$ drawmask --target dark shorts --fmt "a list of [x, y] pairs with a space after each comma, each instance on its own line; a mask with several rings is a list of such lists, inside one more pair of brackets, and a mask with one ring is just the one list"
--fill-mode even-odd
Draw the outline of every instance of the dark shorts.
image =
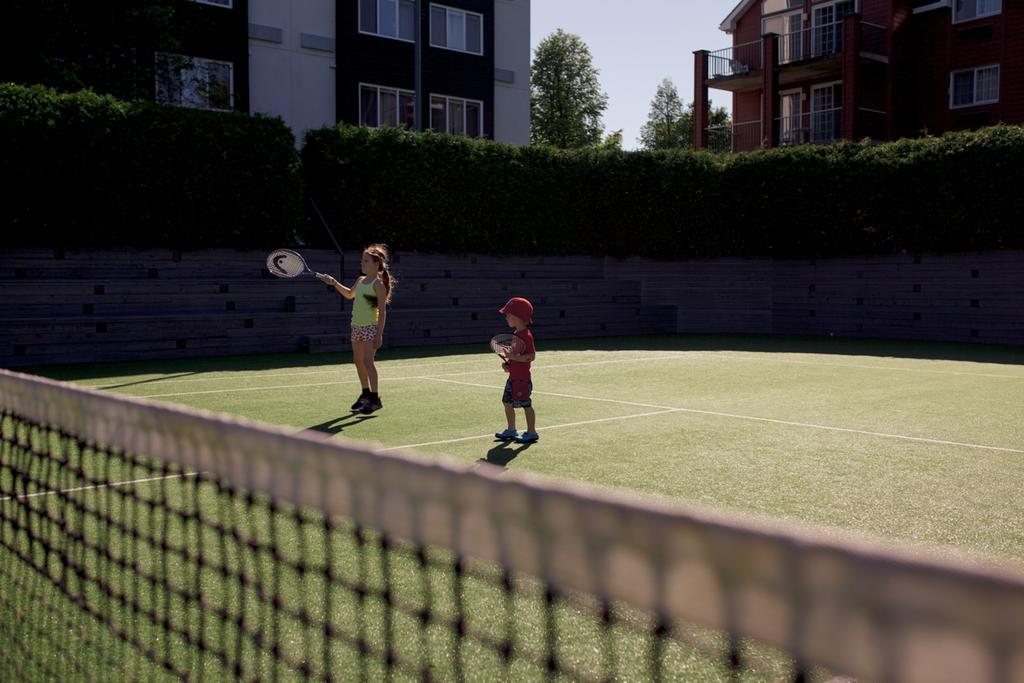
[[509, 378], [506, 382], [503, 395], [502, 402], [506, 404], [510, 404], [514, 408], [527, 408], [532, 407], [531, 395], [532, 391], [532, 380], [516, 380]]

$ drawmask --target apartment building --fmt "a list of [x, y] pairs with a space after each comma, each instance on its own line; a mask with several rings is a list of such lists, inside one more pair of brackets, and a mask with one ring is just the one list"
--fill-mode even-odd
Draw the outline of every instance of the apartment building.
[[367, 126], [417, 126], [417, 103], [420, 128], [525, 145], [530, 142], [530, 0], [198, 0], [194, 1], [209, 8], [210, 21], [223, 25], [218, 41], [185, 39], [182, 54], [157, 55], [156, 100], [169, 103], [204, 108], [227, 109], [281, 116], [301, 140], [306, 130], [343, 122]]
[[[997, 0], [741, 0], [719, 27], [733, 38], [730, 48], [695, 51], [695, 147], [739, 151], [796, 144], [870, 138], [879, 141], [979, 127], [993, 123], [1024, 123], [1024, 3]], [[708, 89], [732, 92], [733, 123], [725, 127], [708, 127]]]

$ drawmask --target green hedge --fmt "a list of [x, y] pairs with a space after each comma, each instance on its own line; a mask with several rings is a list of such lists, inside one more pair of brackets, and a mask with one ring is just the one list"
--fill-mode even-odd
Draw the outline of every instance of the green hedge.
[[541, 146], [519, 147], [447, 136], [341, 126], [308, 132], [300, 166], [292, 134], [279, 119], [124, 102], [90, 93], [59, 94], [46, 88], [0, 85], [0, 171], [8, 180], [1, 184], [5, 245], [76, 247], [94, 246], [255, 248], [300, 243], [331, 247], [328, 236], [307, 209], [304, 192], [316, 200], [344, 247], [384, 240], [402, 251], [641, 255], [665, 258], [737, 256], [811, 256], [988, 250], [1024, 247], [1020, 216], [1024, 216], [1024, 128], [1007, 126], [881, 145], [843, 143], [730, 155], [684, 152], [563, 151]]
[[144, 103], [130, 103], [85, 91], [65, 95], [46, 88], [0, 84], [0, 170], [5, 178], [0, 196], [5, 216], [5, 243], [9, 246], [112, 246], [194, 248], [203, 247], [266, 247], [294, 242], [298, 222], [303, 219], [301, 174], [293, 135], [281, 120], [235, 113], [208, 112]]
[[[635, 254], [666, 258], [737, 256], [811, 256], [983, 250], [1024, 247], [1020, 216], [1024, 215], [1024, 129], [1012, 125], [881, 145], [854, 143], [800, 147], [732, 155], [701, 153], [562, 151], [544, 147], [517, 147], [438, 135], [344, 127], [309, 132], [302, 154], [306, 186], [348, 247], [383, 240], [404, 249], [446, 252]], [[305, 239], [328, 246], [322, 229], [310, 226]]]

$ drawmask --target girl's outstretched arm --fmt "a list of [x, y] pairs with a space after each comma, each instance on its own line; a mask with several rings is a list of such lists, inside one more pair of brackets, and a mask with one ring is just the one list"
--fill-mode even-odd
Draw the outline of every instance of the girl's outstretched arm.
[[353, 299], [355, 295], [354, 292], [355, 282], [351, 288], [345, 286], [329, 275], [325, 275], [323, 282], [327, 285], [332, 287], [345, 298], [349, 300]]

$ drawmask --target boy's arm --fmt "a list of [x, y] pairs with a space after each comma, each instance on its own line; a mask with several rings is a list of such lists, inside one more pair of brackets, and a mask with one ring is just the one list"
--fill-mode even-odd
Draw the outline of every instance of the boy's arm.
[[516, 355], [512, 354], [505, 356], [506, 360], [512, 361], [525, 362], [534, 362], [536, 355], [535, 353], [530, 353], [528, 354], [522, 354]]

